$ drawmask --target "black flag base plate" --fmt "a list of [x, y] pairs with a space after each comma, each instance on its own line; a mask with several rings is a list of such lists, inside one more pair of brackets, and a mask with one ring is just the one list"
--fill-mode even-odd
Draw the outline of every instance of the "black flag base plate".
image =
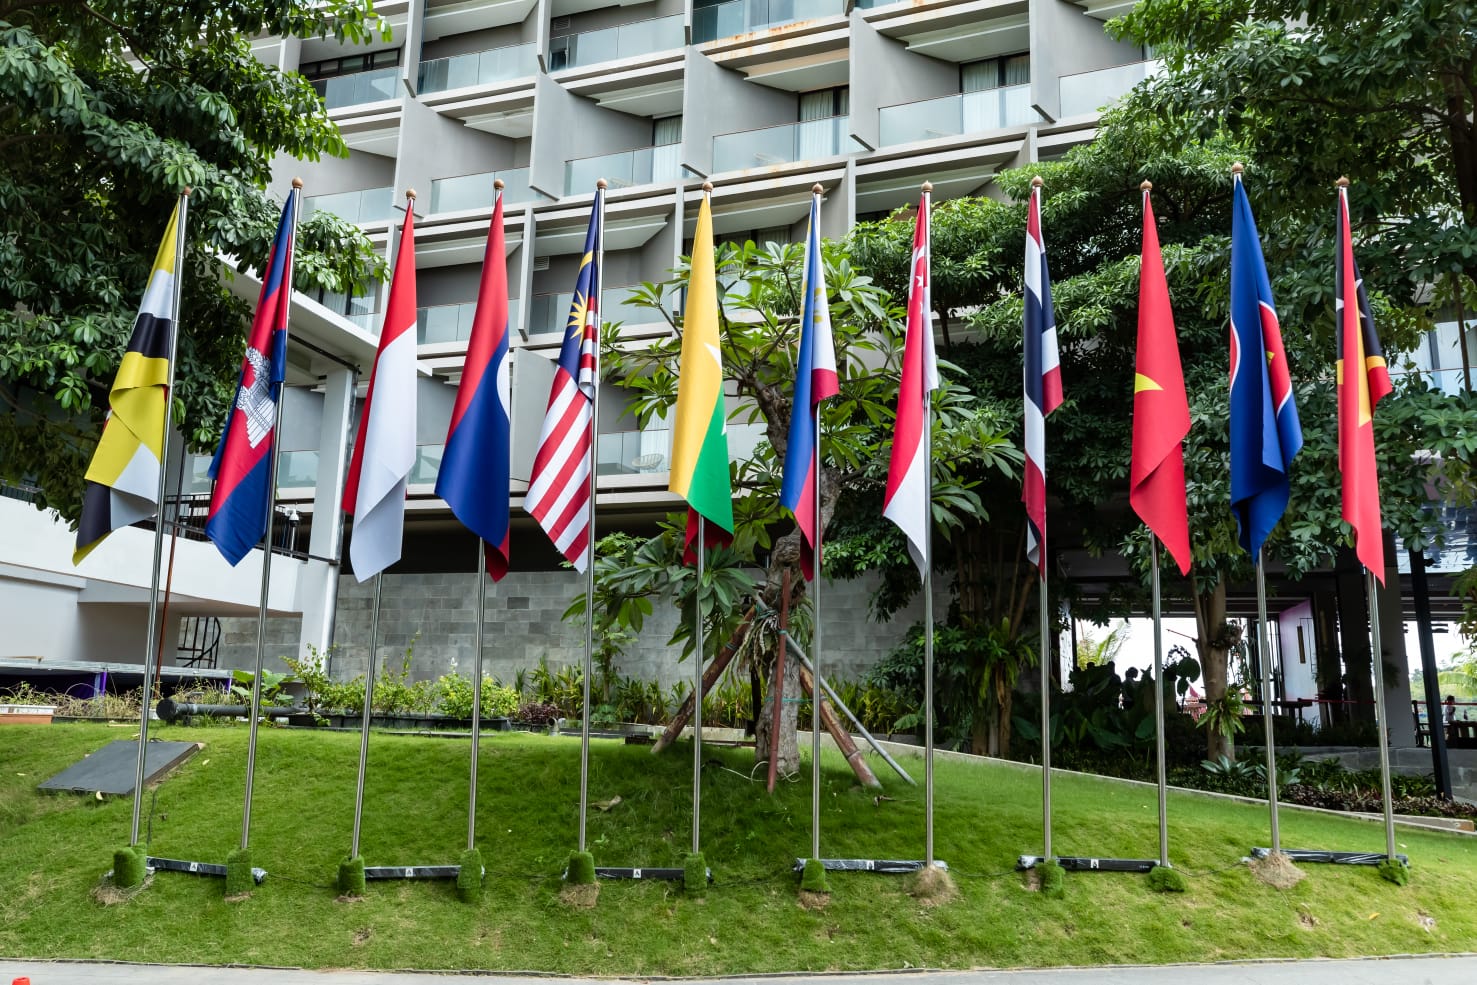
[[[888, 874], [903, 874], [920, 871], [926, 867], [926, 862], [922, 860], [852, 859], [820, 859], [825, 871], [864, 871]], [[807, 860], [803, 858], [796, 858], [792, 870], [797, 873], [803, 873]], [[936, 859], [933, 864], [935, 868], [948, 871], [948, 863]]]
[[[1386, 861], [1387, 857], [1384, 853], [1347, 852], [1320, 850], [1292, 849], [1281, 849], [1281, 853], [1294, 862], [1326, 863], [1348, 865], [1363, 865], [1376, 866]], [[1263, 859], [1271, 854], [1271, 850], [1263, 847], [1253, 847], [1250, 851], [1252, 858]], [[1403, 864], [1408, 864], [1408, 855], [1398, 854], [1393, 857]]]
[[[597, 879], [661, 880], [666, 881], [683, 881], [685, 877], [685, 869], [678, 867], [604, 867], [596, 866], [595, 871]], [[710, 885], [714, 880], [711, 868], [705, 869], [707, 881]]]
[[[224, 878], [227, 874], [227, 866], [220, 864], [172, 859], [149, 856], [146, 859], [146, 867], [156, 871], [169, 871]], [[268, 873], [264, 869], [253, 867], [251, 873], [254, 882], [258, 885], [263, 883]]]
[[364, 880], [419, 879], [457, 879], [460, 872], [460, 865], [427, 865], [423, 866], [365, 866], [364, 871]]
[[[1066, 871], [1093, 871], [1147, 873], [1159, 865], [1158, 861], [1153, 859], [1138, 859], [1058, 856], [1054, 860]], [[1021, 870], [1030, 869], [1048, 860], [1044, 857], [1031, 855], [1020, 855], [1016, 867]]]

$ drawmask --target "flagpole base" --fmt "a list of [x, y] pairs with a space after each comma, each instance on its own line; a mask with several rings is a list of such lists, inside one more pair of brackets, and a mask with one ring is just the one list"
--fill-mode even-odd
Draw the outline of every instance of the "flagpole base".
[[364, 896], [366, 877], [363, 857], [356, 855], [342, 860], [338, 868], [337, 887], [341, 895], [353, 897]]
[[704, 855], [698, 851], [688, 855], [684, 863], [684, 876], [683, 881], [685, 894], [691, 897], [700, 897], [706, 894], [707, 887], [711, 880], [711, 872], [706, 865]]
[[[1284, 848], [1279, 850], [1292, 862], [1323, 863], [1349, 865], [1379, 866], [1383, 863], [1393, 861], [1401, 865], [1408, 865], [1409, 861], [1408, 856], [1400, 853], [1392, 857], [1382, 853], [1350, 852], [1327, 850], [1290, 849]], [[1252, 847], [1249, 852], [1252, 858], [1263, 859], [1271, 855], [1271, 849], [1263, 847]]]
[[142, 884], [147, 874], [147, 863], [144, 851], [135, 846], [126, 846], [115, 851], [113, 857], [113, 867], [112, 874], [113, 884], [119, 888], [133, 888]]
[[578, 851], [571, 854], [563, 878], [566, 883], [572, 885], [586, 885], [595, 883], [599, 873], [594, 864], [593, 855], [589, 852]]
[[456, 888], [458, 897], [463, 903], [478, 903], [482, 896], [485, 873], [482, 856], [479, 850], [472, 848], [462, 853], [459, 857], [457, 869]]
[[[928, 863], [923, 860], [859, 859], [814, 859], [796, 858], [792, 867], [793, 872], [803, 874], [814, 864], [818, 864], [826, 872], [843, 871], [872, 872], [883, 874], [907, 874], [920, 871], [928, 867]], [[947, 871], [949, 865], [942, 860], [935, 859], [932, 864], [934, 868]]]
[[250, 848], [240, 848], [228, 854], [225, 869], [225, 897], [236, 897], [249, 894], [258, 882], [254, 877], [255, 870], [252, 864]]
[[[598, 866], [593, 869], [595, 878], [602, 880], [620, 880], [684, 882], [685, 885], [689, 876], [688, 867], [630, 867]], [[707, 883], [713, 883], [712, 870], [704, 866], [703, 871]]]
[[1034, 855], [1020, 855], [1016, 866], [1020, 870], [1027, 870], [1053, 862], [1065, 871], [1089, 871], [1143, 873], [1148, 873], [1160, 865], [1157, 860], [1074, 856], [1058, 856], [1053, 860]]
[[363, 870], [365, 880], [383, 881], [392, 880], [425, 880], [448, 879], [460, 881], [461, 866], [457, 865], [421, 865], [417, 866], [365, 866]]

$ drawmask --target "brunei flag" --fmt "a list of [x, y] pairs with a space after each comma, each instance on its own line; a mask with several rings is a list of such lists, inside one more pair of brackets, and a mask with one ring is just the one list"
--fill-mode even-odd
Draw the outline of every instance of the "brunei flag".
[[[693, 561], [699, 548], [730, 541], [734, 527], [728, 453], [722, 361], [718, 325], [718, 307], [712, 221], [709, 202], [705, 194], [700, 207], [691, 260], [675, 416], [669, 490], [685, 499], [690, 508], [684, 545], [684, 561]], [[719, 529], [706, 531], [705, 544], [696, 544], [699, 515]]]
[[112, 531], [154, 516], [158, 511], [158, 496], [165, 431], [166, 407], [171, 374], [169, 362], [175, 330], [173, 304], [179, 264], [175, 249], [181, 206], [177, 203], [163, 236], [134, 326], [109, 396], [110, 411], [85, 478], [86, 482], [73, 559], [76, 566]]

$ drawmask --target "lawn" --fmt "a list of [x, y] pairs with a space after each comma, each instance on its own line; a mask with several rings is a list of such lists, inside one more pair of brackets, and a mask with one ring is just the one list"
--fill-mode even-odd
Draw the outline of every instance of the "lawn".
[[[905, 877], [833, 872], [830, 906], [814, 911], [800, 907], [791, 861], [809, 852], [811, 811], [809, 767], [767, 796], [749, 750], [706, 748], [703, 793], [703, 848], [716, 880], [705, 898], [686, 898], [677, 883], [606, 882], [594, 909], [573, 909], [559, 902], [559, 873], [577, 838], [578, 740], [506, 733], [483, 738], [478, 803], [478, 844], [487, 865], [486, 891], [479, 905], [460, 903], [450, 882], [372, 882], [362, 902], [336, 901], [335, 875], [350, 842], [358, 734], [263, 729], [258, 751], [250, 847], [269, 878], [246, 902], [224, 902], [221, 880], [164, 872], [130, 902], [105, 907], [92, 896], [115, 848], [127, 841], [131, 801], [39, 794], [35, 784], [132, 729], [60, 724], [0, 727], [0, 955], [286, 965], [315, 968], [468, 969], [632, 976], [1197, 961], [1239, 958], [1373, 955], [1477, 950], [1477, 839], [1398, 828], [1399, 849], [1412, 857], [1410, 885], [1395, 887], [1367, 867], [1304, 866], [1309, 878], [1289, 890], [1266, 887], [1240, 861], [1251, 844], [1266, 844], [1266, 809], [1186, 794], [1169, 797], [1171, 860], [1190, 880], [1185, 895], [1156, 895], [1138, 874], [1068, 873], [1065, 898], [1052, 900], [1028, 890], [1013, 860], [1040, 847], [1040, 774], [1004, 764], [941, 761], [936, 764], [936, 854], [950, 864], [959, 897], [934, 907], [909, 897]], [[377, 734], [371, 744], [361, 852], [369, 865], [452, 863], [466, 844], [467, 741]], [[648, 749], [599, 740], [592, 746], [591, 801], [621, 801], [589, 815], [589, 845], [599, 865], [676, 866], [690, 845], [691, 746], [654, 756]], [[153, 737], [202, 741], [206, 747], [144, 800], [150, 854], [220, 863], [239, 842], [247, 731], [244, 727], [185, 728], [152, 728]], [[923, 790], [905, 786], [879, 761], [886, 797], [858, 789], [840, 758], [823, 760], [822, 854], [831, 857], [919, 858], [923, 842]], [[1066, 854], [1151, 857], [1158, 851], [1154, 790], [1106, 779], [1064, 776], [1054, 785], [1055, 849]], [[1282, 840], [1287, 846], [1383, 851], [1380, 825], [1285, 809]]]

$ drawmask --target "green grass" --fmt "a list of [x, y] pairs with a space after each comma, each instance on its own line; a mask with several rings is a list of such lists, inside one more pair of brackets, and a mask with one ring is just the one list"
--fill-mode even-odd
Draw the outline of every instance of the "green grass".
[[[35, 784], [129, 730], [83, 725], [0, 727], [0, 953], [12, 956], [332, 967], [519, 970], [624, 976], [729, 974], [805, 970], [1054, 965], [1466, 951], [1477, 949], [1477, 841], [1399, 828], [1400, 850], [1412, 856], [1408, 886], [1391, 885], [1372, 867], [1307, 866], [1308, 879], [1286, 891], [1259, 883], [1239, 860], [1252, 844], [1266, 844], [1266, 809], [1184, 794], [1169, 798], [1171, 860], [1189, 879], [1186, 894], [1154, 894], [1142, 875], [1067, 872], [1060, 900], [1029, 892], [1013, 866], [1017, 853], [1040, 851], [1040, 774], [1013, 766], [939, 761], [936, 765], [936, 853], [950, 864], [960, 897], [935, 908], [907, 896], [901, 877], [832, 872], [828, 908], [802, 910], [790, 865], [810, 847], [809, 768], [768, 797], [747, 750], [705, 750], [702, 850], [716, 880], [704, 897], [686, 896], [680, 883], [607, 882], [594, 909], [571, 909], [558, 902], [563, 867], [577, 846], [578, 740], [502, 734], [483, 739], [477, 841], [488, 871], [480, 900], [464, 904], [452, 882], [371, 882], [362, 902], [336, 902], [338, 865], [349, 851], [358, 735], [267, 730], [259, 736], [251, 856], [270, 876], [245, 902], [225, 903], [222, 880], [164, 872], [130, 902], [105, 909], [90, 895], [128, 831], [131, 801], [38, 794]], [[361, 851], [369, 865], [452, 863], [466, 850], [468, 747], [464, 741], [376, 735], [371, 744]], [[598, 741], [592, 748], [590, 801], [621, 801], [588, 817], [589, 848], [599, 865], [682, 866], [690, 847], [691, 749], [653, 756], [648, 749]], [[164, 727], [150, 734], [205, 742], [205, 748], [144, 801], [151, 854], [222, 863], [239, 842], [247, 730]], [[875, 765], [890, 801], [860, 790], [839, 758], [823, 762], [822, 854], [831, 857], [919, 858], [923, 843], [923, 795]], [[1054, 845], [1060, 853], [1152, 857], [1158, 846], [1154, 790], [1104, 779], [1065, 777], [1054, 785]], [[1286, 846], [1383, 851], [1380, 825], [1284, 810], [1281, 827]]]

